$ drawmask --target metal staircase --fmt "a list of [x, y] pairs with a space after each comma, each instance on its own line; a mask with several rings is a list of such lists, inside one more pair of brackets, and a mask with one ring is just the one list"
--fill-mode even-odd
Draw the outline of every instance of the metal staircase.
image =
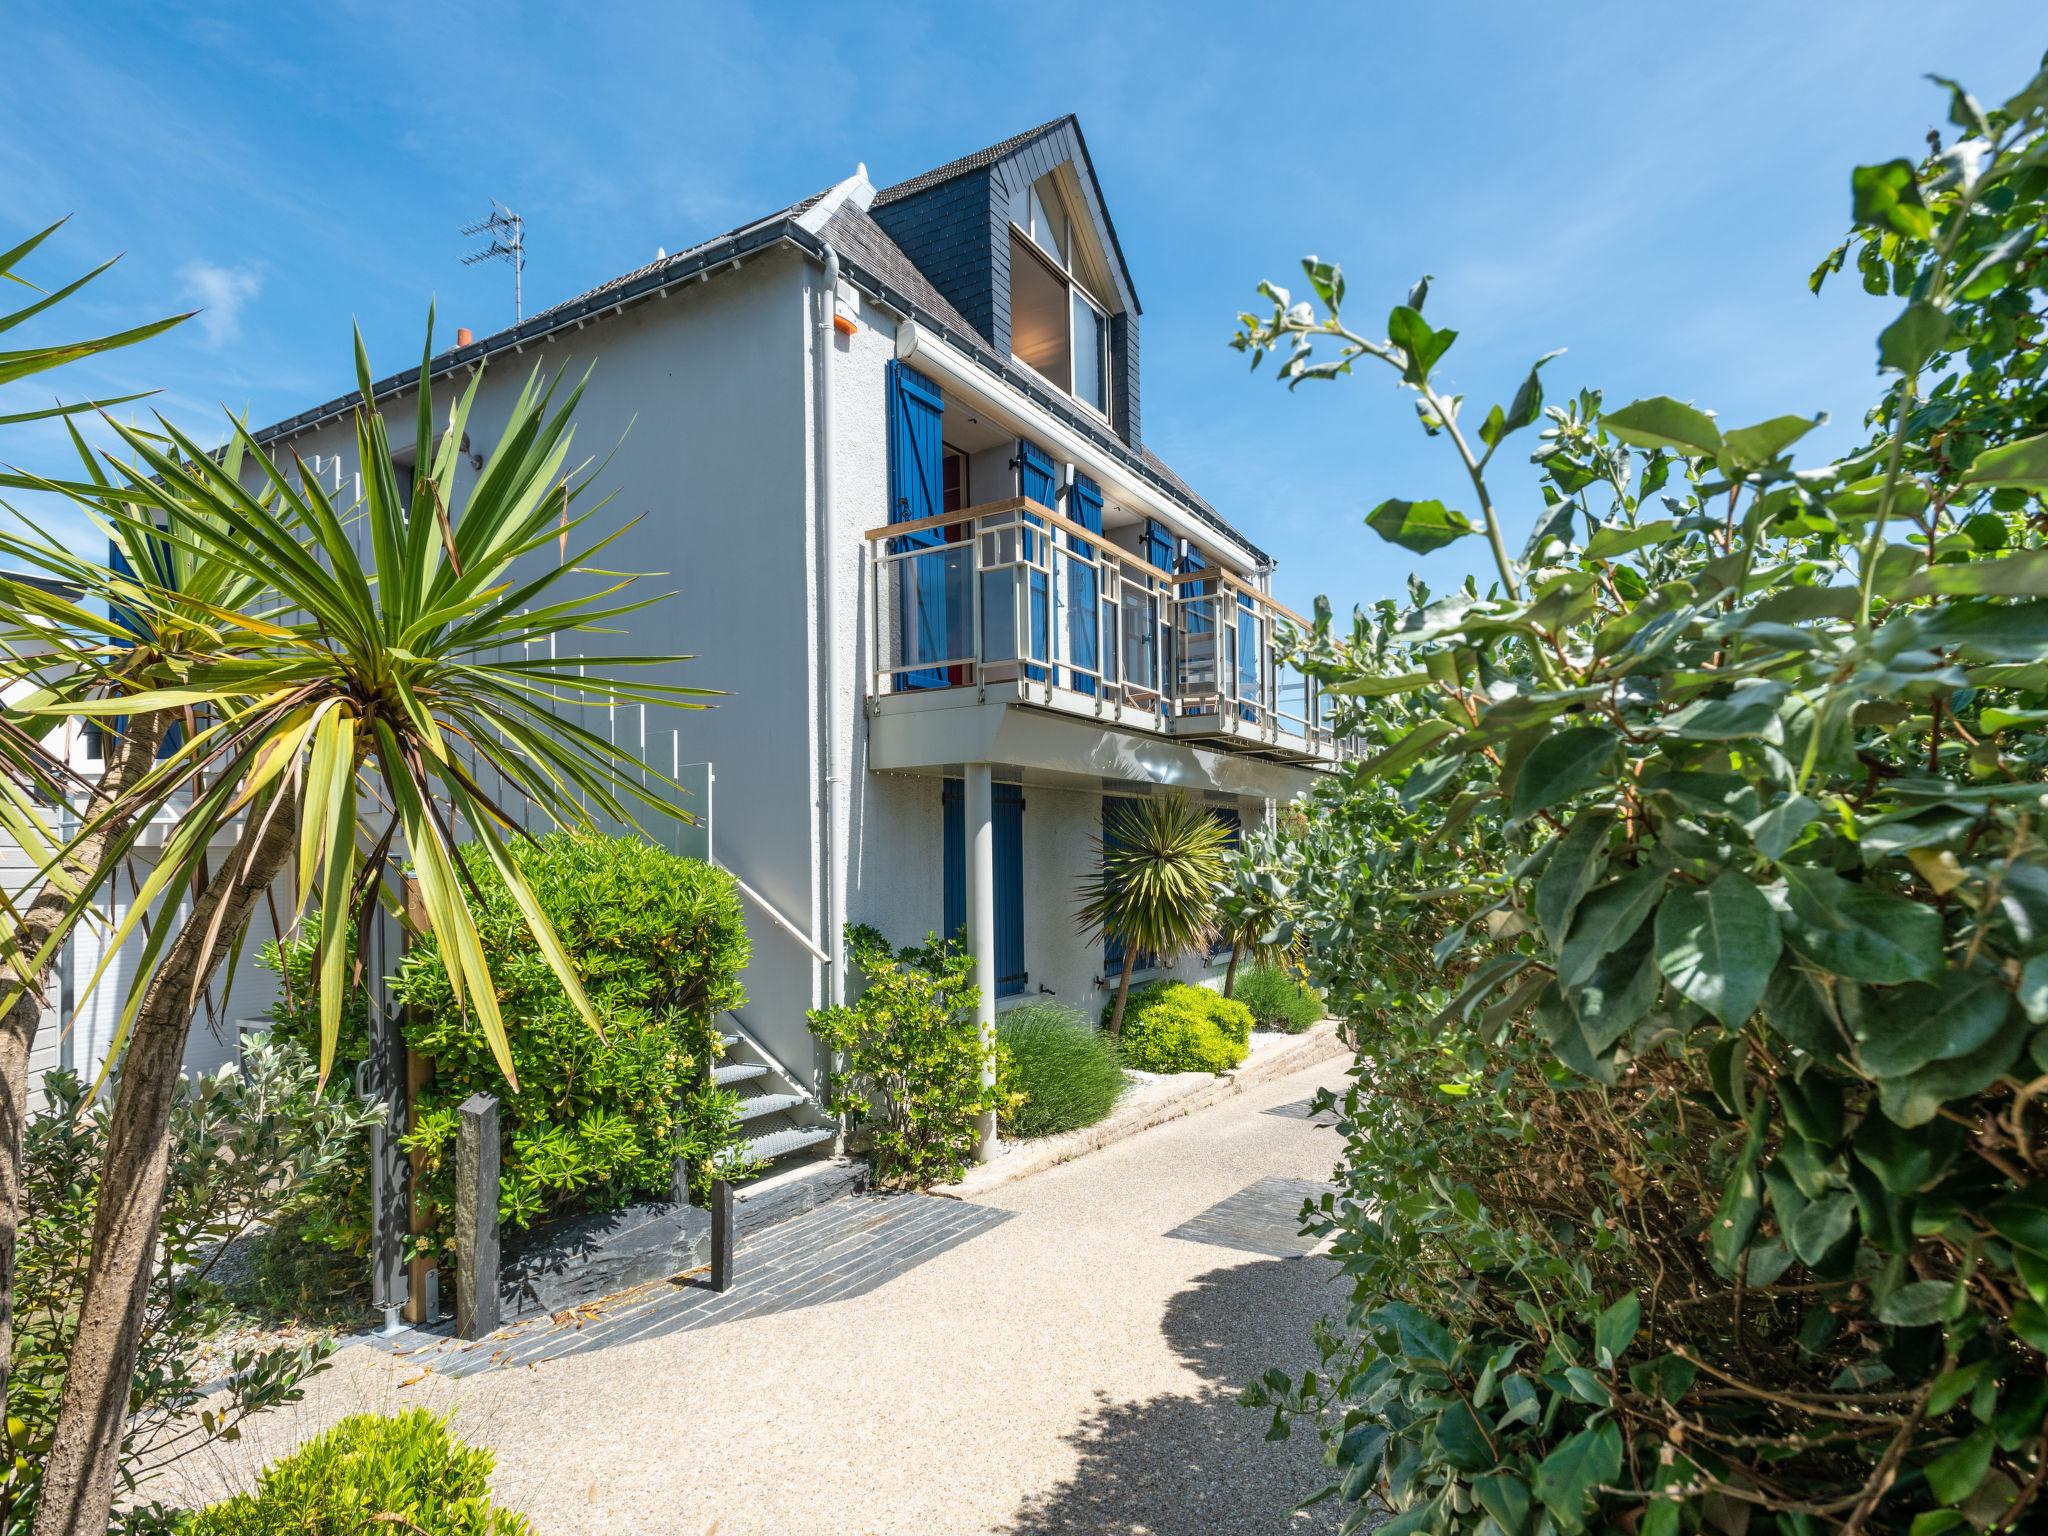
[[736, 1090], [741, 1096], [740, 1116], [747, 1137], [736, 1156], [774, 1166], [829, 1152], [837, 1127], [811, 1092], [729, 1014], [729, 1032], [723, 1036], [725, 1051], [714, 1071], [715, 1084]]

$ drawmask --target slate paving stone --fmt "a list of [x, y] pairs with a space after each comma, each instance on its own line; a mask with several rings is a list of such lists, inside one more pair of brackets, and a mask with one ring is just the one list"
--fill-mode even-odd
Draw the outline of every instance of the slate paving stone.
[[1304, 1202], [1334, 1191], [1332, 1186], [1322, 1182], [1267, 1176], [1228, 1197], [1164, 1234], [1170, 1237], [1246, 1251], [1277, 1258], [1306, 1256], [1321, 1240], [1301, 1235], [1299, 1215]]
[[714, 1293], [701, 1275], [679, 1277], [573, 1321], [535, 1320], [476, 1343], [435, 1339], [412, 1352], [413, 1359], [445, 1376], [470, 1376], [486, 1370], [531, 1366], [562, 1357], [747, 1317], [797, 1309], [862, 1295], [1011, 1218], [1013, 1212], [922, 1194], [866, 1194], [833, 1201], [752, 1236], [743, 1236], [735, 1259], [732, 1289]]
[[1269, 1115], [1303, 1119], [1319, 1125], [1335, 1125], [1336, 1117], [1334, 1111], [1314, 1112], [1315, 1099], [1311, 1097], [1287, 1104], [1268, 1108], [1262, 1112]]

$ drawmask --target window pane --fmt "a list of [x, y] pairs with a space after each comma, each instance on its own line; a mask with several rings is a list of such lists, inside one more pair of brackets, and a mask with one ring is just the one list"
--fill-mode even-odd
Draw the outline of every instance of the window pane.
[[1066, 282], [1048, 270], [1045, 261], [1013, 235], [1011, 257], [1011, 337], [1013, 354], [1061, 389], [1071, 389], [1069, 346], [1068, 289]]
[[1031, 230], [1038, 244], [1064, 269], [1068, 264], [1068, 229], [1061, 203], [1048, 178], [1043, 178], [1033, 186], [1031, 194], [1032, 221]]
[[1107, 415], [1107, 327], [1105, 319], [1079, 291], [1072, 293], [1073, 332], [1075, 352], [1073, 394]]

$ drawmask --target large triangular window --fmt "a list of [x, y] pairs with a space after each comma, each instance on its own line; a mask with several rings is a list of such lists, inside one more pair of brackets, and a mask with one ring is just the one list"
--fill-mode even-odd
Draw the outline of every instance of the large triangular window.
[[1073, 216], [1074, 198], [1060, 169], [1010, 193], [1011, 350], [1015, 358], [1107, 419], [1109, 415], [1110, 349], [1109, 311], [1097, 295], [1111, 290], [1103, 257], [1089, 233], [1087, 221]]

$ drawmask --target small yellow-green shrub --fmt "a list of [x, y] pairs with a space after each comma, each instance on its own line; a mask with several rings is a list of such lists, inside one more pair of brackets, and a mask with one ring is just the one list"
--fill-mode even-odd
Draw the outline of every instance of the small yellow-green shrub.
[[365, 1414], [348, 1417], [260, 1473], [257, 1490], [203, 1509], [185, 1529], [185, 1536], [356, 1536], [359, 1532], [390, 1529], [414, 1536], [531, 1536], [532, 1527], [523, 1516], [490, 1503], [488, 1481], [495, 1460], [489, 1451], [466, 1445], [448, 1433], [446, 1421], [420, 1408], [393, 1416]]
[[1165, 1073], [1193, 1071], [1221, 1072], [1233, 1069], [1245, 1060], [1254, 1017], [1243, 1005], [1211, 990], [1181, 982], [1163, 981], [1134, 990], [1128, 1000], [1119, 1046], [1125, 1066], [1138, 1070]]

